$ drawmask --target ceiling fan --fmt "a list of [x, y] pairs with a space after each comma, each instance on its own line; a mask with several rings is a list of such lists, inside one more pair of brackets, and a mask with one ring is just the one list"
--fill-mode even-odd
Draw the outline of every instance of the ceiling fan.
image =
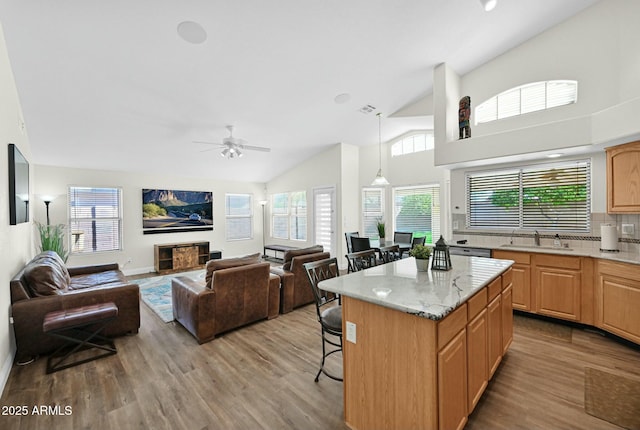
[[264, 152], [271, 152], [270, 148], [248, 145], [244, 139], [235, 138], [233, 135], [234, 127], [233, 125], [227, 125], [226, 127], [230, 134], [229, 136], [223, 139], [222, 143], [218, 143], [201, 141], [193, 141], [194, 143], [198, 143], [211, 145], [215, 145], [218, 147], [223, 148], [220, 154], [222, 158], [238, 158], [243, 156], [243, 150], [252, 150]]

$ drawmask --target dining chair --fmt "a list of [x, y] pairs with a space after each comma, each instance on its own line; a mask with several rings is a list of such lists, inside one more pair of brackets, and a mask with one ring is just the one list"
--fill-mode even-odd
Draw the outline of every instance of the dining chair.
[[[304, 265], [315, 299], [317, 318], [321, 325], [322, 343], [322, 358], [320, 368], [315, 378], [315, 382], [318, 382], [320, 374], [323, 373], [330, 378], [335, 380], [342, 381], [343, 379], [332, 374], [325, 369], [325, 359], [332, 354], [342, 351], [342, 309], [339, 303], [339, 296], [321, 289], [318, 285], [321, 281], [339, 276], [339, 270], [336, 257], [327, 259], [306, 263]], [[328, 350], [331, 346], [335, 349]]]
[[353, 252], [352, 247], [351, 241], [351, 237], [359, 237], [359, 232], [347, 232], [346, 231], [345, 236], [347, 247], [347, 253], [349, 253]]
[[424, 245], [425, 243], [426, 237], [415, 237], [413, 238], [412, 239], [412, 244], [411, 248], [413, 249], [416, 245]]
[[358, 237], [352, 236], [351, 238], [352, 250], [351, 252], [357, 252], [372, 249], [370, 242], [370, 239], [367, 237]]
[[376, 266], [378, 263], [374, 249], [363, 250], [365, 251], [354, 252], [344, 255], [347, 259], [348, 263], [348, 273], [355, 272]]
[[392, 245], [381, 247], [380, 246], [379, 250], [380, 259], [383, 264], [398, 260], [401, 258], [401, 253], [399, 245], [395, 244], [397, 245]]
[[413, 232], [394, 232], [394, 240], [393, 238], [394, 243], [412, 243]]

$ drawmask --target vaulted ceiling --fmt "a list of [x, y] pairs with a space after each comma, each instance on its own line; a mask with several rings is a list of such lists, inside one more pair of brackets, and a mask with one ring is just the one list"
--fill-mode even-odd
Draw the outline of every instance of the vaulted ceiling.
[[[56, 0], [3, 0], [0, 4], [0, 16], [35, 163], [83, 168], [148, 172], [237, 180], [265, 182], [339, 141], [360, 146], [378, 143], [377, 111], [382, 113], [382, 138], [385, 142], [410, 130], [433, 128], [433, 118], [425, 111], [410, 117], [398, 113], [432, 93], [432, 68], [443, 61], [462, 75], [596, 2], [593, 0], [500, 0], [493, 12], [486, 13], [478, 0], [135, 0]], [[245, 140], [250, 145], [269, 147], [271, 152], [246, 151], [242, 158], [224, 159], [218, 148], [192, 141], [223, 142], [229, 124], [235, 126], [234, 136]], [[376, 108], [366, 115], [359, 110], [368, 104]]]

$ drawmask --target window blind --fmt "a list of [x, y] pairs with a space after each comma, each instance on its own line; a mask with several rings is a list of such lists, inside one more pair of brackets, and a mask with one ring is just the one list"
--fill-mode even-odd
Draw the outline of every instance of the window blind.
[[590, 230], [590, 162], [583, 160], [538, 166], [523, 167], [517, 170], [509, 170], [467, 174], [467, 226], [473, 228], [513, 228], [542, 229], [558, 231], [576, 231], [585, 232]]
[[364, 188], [362, 191], [362, 206], [363, 228], [363, 234], [367, 237], [374, 237], [378, 235], [377, 224], [378, 220], [383, 219], [384, 211], [384, 188]]
[[105, 188], [79, 187], [71, 186], [68, 190], [70, 236], [69, 236], [71, 253], [88, 253], [118, 250], [122, 250], [122, 217], [121, 198], [122, 192], [120, 188]]
[[248, 194], [225, 194], [226, 236], [226, 240], [242, 240], [251, 239], [253, 235], [253, 222], [252, 195]]
[[290, 223], [290, 239], [295, 240], [306, 240], [307, 234], [307, 208], [306, 191], [301, 191], [299, 192], [292, 192], [290, 195], [291, 206]]
[[394, 199], [394, 231], [408, 232], [412, 232], [414, 237], [426, 237], [425, 243], [432, 244], [440, 237], [440, 185], [423, 185], [425, 186], [407, 187], [397, 187], [393, 189]]
[[288, 193], [278, 193], [272, 195], [272, 211], [271, 209], [272, 217], [272, 238], [288, 239], [289, 229], [288, 202], [289, 203]]

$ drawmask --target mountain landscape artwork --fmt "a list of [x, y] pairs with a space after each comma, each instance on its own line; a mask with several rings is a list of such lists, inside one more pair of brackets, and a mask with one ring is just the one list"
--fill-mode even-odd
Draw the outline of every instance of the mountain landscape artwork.
[[154, 189], [142, 189], [142, 198], [143, 231], [145, 234], [171, 232], [213, 230], [213, 192]]

